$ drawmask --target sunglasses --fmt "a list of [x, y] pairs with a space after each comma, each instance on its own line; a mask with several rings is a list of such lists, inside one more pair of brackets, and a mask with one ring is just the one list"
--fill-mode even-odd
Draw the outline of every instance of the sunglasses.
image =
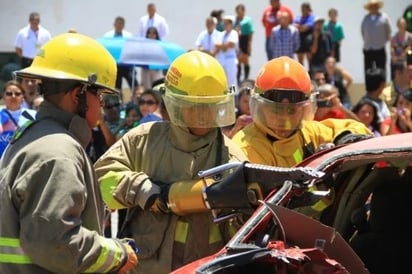
[[13, 96], [18, 97], [22, 95], [22, 92], [12, 92], [6, 91], [5, 94], [7, 96], [12, 96], [15, 95]]
[[153, 100], [146, 100], [140, 99], [138, 102], [139, 105], [141, 106], [146, 104], [147, 105], [155, 105], [158, 103]]
[[104, 108], [109, 110], [115, 108], [119, 108], [121, 104], [120, 103], [117, 103], [113, 104], [105, 105]]

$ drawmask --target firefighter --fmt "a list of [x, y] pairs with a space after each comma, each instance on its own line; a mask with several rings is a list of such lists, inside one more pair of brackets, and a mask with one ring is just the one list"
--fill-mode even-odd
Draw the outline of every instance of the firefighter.
[[[224, 225], [214, 224], [212, 215], [202, 203], [202, 192], [198, 190], [197, 197], [192, 197], [194, 189], [202, 190], [202, 186], [198, 181], [198, 172], [229, 162], [245, 161], [246, 158], [241, 150], [222, 134], [220, 128], [235, 123], [234, 92], [230, 89], [222, 67], [214, 57], [199, 51], [190, 51], [178, 57], [171, 65], [166, 74], [163, 95], [170, 121], [154, 122], [142, 124], [128, 132], [103, 155], [95, 164], [103, 196], [109, 208], [116, 209], [128, 207], [129, 209], [122, 233], [128, 232], [139, 245], [139, 266], [131, 273], [167, 273], [187, 263], [214, 253], [223, 247], [227, 235]], [[203, 212], [192, 213], [198, 209]]]
[[271, 60], [264, 64], [257, 76], [254, 92], [250, 99], [251, 111], [253, 122], [234, 136], [233, 141], [239, 145], [245, 153], [250, 162], [283, 167], [292, 167], [317, 151], [322, 144], [331, 143], [337, 144], [369, 137], [371, 133], [362, 123], [349, 119], [328, 119], [318, 122], [313, 120], [316, 109], [316, 93], [311, 82], [309, 75], [303, 66], [293, 59], [288, 57], [280, 57]]
[[31, 66], [16, 72], [17, 77], [36, 79], [41, 81], [40, 90], [45, 100], [41, 105], [35, 121], [31, 121], [19, 130], [14, 136], [6, 150], [1, 161], [0, 178], [0, 273], [34, 273], [38, 274], [53, 273], [125, 273], [138, 263], [133, 240], [106, 239], [102, 234], [105, 221], [105, 209], [92, 163], [85, 152], [85, 147], [90, 142], [91, 130], [100, 118], [101, 93], [115, 93], [116, 63], [106, 49], [89, 37], [75, 33], [66, 33], [54, 37], [40, 49]]

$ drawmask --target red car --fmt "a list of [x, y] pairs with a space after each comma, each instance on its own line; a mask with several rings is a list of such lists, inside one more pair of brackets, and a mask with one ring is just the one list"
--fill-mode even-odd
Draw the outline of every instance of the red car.
[[[218, 220], [228, 218], [246, 210], [246, 204], [256, 203], [260, 194], [267, 195], [264, 201], [259, 201], [253, 213], [221, 251], [175, 270], [172, 274], [203, 273], [216, 274], [239, 273], [411, 273], [409, 262], [410, 247], [412, 247], [412, 231], [409, 226], [412, 218], [411, 202], [412, 190], [412, 133], [407, 133], [369, 139], [320, 151], [293, 168], [280, 168], [244, 163], [228, 164], [203, 172], [204, 178], [229, 169], [234, 171], [226, 178], [214, 184], [205, 191], [205, 197], [214, 197], [207, 202]], [[216, 189], [232, 188], [236, 184], [244, 183], [246, 194], [238, 194], [235, 201], [225, 205], [225, 198], [213, 194]], [[222, 208], [231, 208], [230, 214], [219, 215]]]

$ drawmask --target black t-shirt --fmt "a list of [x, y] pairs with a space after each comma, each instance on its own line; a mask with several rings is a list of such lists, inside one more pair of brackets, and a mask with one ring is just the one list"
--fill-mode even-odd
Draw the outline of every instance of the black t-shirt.
[[[330, 34], [326, 32], [323, 32], [319, 35], [318, 40], [318, 47], [317, 51], [313, 54], [310, 60], [310, 65], [312, 66], [321, 67], [323, 66], [326, 59], [330, 56], [332, 48], [332, 38]], [[307, 47], [310, 49], [313, 43], [313, 33], [312, 33], [307, 36], [306, 41]]]

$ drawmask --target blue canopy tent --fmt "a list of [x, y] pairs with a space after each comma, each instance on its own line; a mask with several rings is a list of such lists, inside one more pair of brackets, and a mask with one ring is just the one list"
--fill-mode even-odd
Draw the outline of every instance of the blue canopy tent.
[[[186, 51], [183, 47], [175, 43], [138, 37], [123, 38], [121, 37], [104, 37], [97, 39], [112, 55], [118, 64], [129, 65], [136, 67], [145, 67], [151, 69], [167, 69], [175, 59]], [[135, 77], [134, 72], [132, 77]]]

